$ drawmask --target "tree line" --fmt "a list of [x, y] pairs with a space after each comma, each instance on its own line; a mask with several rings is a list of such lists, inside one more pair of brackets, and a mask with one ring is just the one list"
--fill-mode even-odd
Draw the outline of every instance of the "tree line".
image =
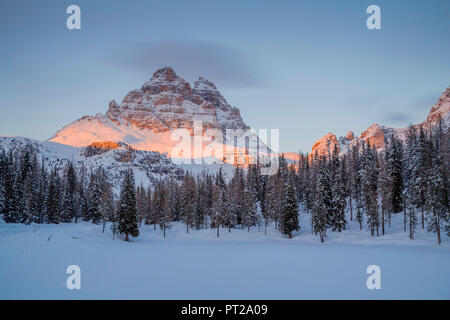
[[391, 215], [403, 214], [403, 229], [412, 240], [418, 227], [436, 233], [438, 243], [442, 242], [442, 233], [450, 234], [448, 170], [449, 166], [449, 131], [440, 130], [435, 135], [427, 134], [422, 128], [416, 129], [411, 126], [405, 139], [401, 140], [394, 135], [385, 138], [383, 151], [379, 152], [372, 146], [364, 141], [355, 143], [345, 152], [341, 152], [335, 144], [326, 155], [310, 154], [299, 154], [298, 162], [289, 164], [282, 154], [279, 158], [279, 170], [274, 176], [261, 175], [261, 166], [257, 163], [246, 168], [236, 167], [232, 179], [226, 179], [221, 169], [215, 174], [203, 173], [195, 176], [186, 171], [182, 179], [166, 178], [151, 186], [136, 186], [132, 169], [127, 171], [123, 180], [119, 199], [114, 198], [113, 187], [108, 180], [107, 173], [101, 167], [90, 172], [83, 165], [79, 170], [69, 161], [62, 170], [48, 169], [43, 161], [39, 161], [35, 150], [30, 145], [15, 153], [0, 151], [0, 213], [6, 223], [63, 223], [87, 221], [105, 226], [109, 223], [114, 237], [120, 235], [128, 241], [130, 236], [137, 237], [143, 224], [154, 229], [159, 228], [165, 236], [172, 222], [180, 221], [185, 224], [187, 234], [192, 229], [214, 228], [218, 238], [222, 232], [230, 232], [236, 228], [247, 229], [257, 227], [266, 233], [270, 225], [290, 239], [300, 229], [299, 213], [310, 215], [311, 232], [318, 236], [322, 243], [326, 240], [327, 232], [340, 232], [348, 228], [349, 223], [355, 223], [361, 230], [367, 229], [371, 236], [383, 236], [391, 225]]

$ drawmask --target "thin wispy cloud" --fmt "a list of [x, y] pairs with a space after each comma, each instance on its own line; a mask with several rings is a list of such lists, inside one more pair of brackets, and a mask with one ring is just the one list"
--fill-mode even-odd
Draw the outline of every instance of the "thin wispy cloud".
[[405, 124], [413, 121], [414, 120], [411, 116], [411, 115], [406, 113], [400, 112], [389, 112], [385, 114], [382, 120], [388, 124], [400, 124], [404, 125]]
[[246, 87], [259, 85], [261, 82], [254, 70], [254, 63], [249, 55], [237, 49], [212, 43], [189, 41], [160, 42], [136, 45], [134, 47], [125, 49], [113, 57], [112, 61], [120, 66], [147, 75], [151, 75], [156, 69], [167, 65], [172, 66], [179, 75], [189, 81], [193, 81], [200, 76], [204, 76], [214, 82], [218, 83], [222, 86], [231, 88], [238, 87]]

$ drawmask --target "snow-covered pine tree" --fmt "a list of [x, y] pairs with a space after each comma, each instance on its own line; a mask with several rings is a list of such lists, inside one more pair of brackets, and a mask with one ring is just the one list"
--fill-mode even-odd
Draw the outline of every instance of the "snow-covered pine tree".
[[227, 226], [230, 233], [231, 227], [235, 226], [237, 222], [236, 217], [233, 210], [230, 209], [231, 195], [230, 186], [226, 185], [222, 172], [222, 168], [220, 168], [218, 173], [215, 178], [215, 184], [212, 185], [212, 191], [211, 195], [212, 199], [211, 218], [211, 227], [216, 228], [217, 232], [217, 238], [220, 234], [220, 226]]
[[34, 195], [34, 199], [33, 201], [36, 207], [36, 212], [35, 223], [41, 224], [46, 222], [46, 196], [48, 192], [48, 175], [47, 171], [45, 167], [44, 160], [41, 160], [40, 173], [38, 178], [39, 182], [38, 190]]
[[160, 205], [161, 201], [160, 200], [160, 191], [158, 190], [159, 186], [158, 182], [154, 187], [154, 189], [152, 193], [151, 200], [150, 208], [148, 216], [148, 222], [145, 223], [148, 225], [153, 224], [153, 229], [156, 230], [156, 226], [157, 226], [160, 215], [161, 210]]
[[118, 212], [118, 230], [120, 233], [125, 235], [125, 241], [129, 241], [129, 236], [136, 237], [139, 235], [139, 231], [137, 211], [136, 205], [136, 193], [134, 175], [131, 168], [126, 171], [126, 173], [122, 185], [120, 199], [120, 204]]
[[231, 214], [235, 216], [236, 224], [240, 224], [243, 229], [244, 227], [242, 214], [244, 213], [244, 196], [243, 194], [245, 186], [244, 174], [243, 169], [237, 166], [235, 170], [234, 175], [228, 185], [226, 193], [228, 197], [228, 209], [232, 212], [228, 214]]
[[361, 177], [363, 198], [364, 200], [364, 205], [367, 218], [367, 222], [372, 236], [374, 236], [376, 231], [378, 237], [379, 233], [379, 219], [378, 204], [377, 195], [378, 173], [376, 160], [377, 156], [375, 148], [371, 148], [369, 144], [366, 147], [363, 143], [363, 148], [362, 163], [360, 171]]
[[360, 145], [358, 141], [352, 147], [350, 154], [350, 158], [349, 183], [349, 197], [350, 217], [350, 221], [354, 220], [353, 219], [353, 209], [356, 208], [357, 212], [356, 219], [360, 226], [360, 230], [362, 230], [362, 201], [361, 188], [360, 161]]
[[147, 194], [146, 213], [144, 223], [146, 225], [150, 225], [152, 224], [153, 214], [153, 194], [150, 184], [147, 188]]
[[90, 176], [90, 180], [88, 190], [89, 197], [88, 204], [88, 211], [87, 220], [84, 221], [91, 221], [95, 224], [100, 224], [102, 217], [101, 206], [102, 188], [100, 180], [100, 176], [101, 167], [95, 171], [91, 172]]
[[390, 182], [391, 204], [391, 208], [393, 213], [397, 213], [402, 211], [403, 207], [403, 154], [402, 145], [400, 141], [393, 135], [392, 135], [386, 147], [387, 159], [387, 174], [389, 178]]
[[6, 176], [8, 168], [7, 166], [8, 164], [6, 154], [2, 148], [0, 148], [0, 215], [3, 215], [5, 211], [6, 205], [6, 192], [5, 188]]
[[438, 244], [442, 243], [441, 236], [441, 232], [442, 228], [449, 219], [448, 206], [448, 199], [446, 193], [447, 192], [445, 182], [446, 176], [444, 162], [440, 149], [440, 142], [438, 138], [432, 146], [431, 151], [431, 156], [432, 162], [427, 174], [428, 178], [425, 207], [428, 211], [428, 231], [436, 232], [437, 236]]
[[256, 225], [257, 219], [257, 208], [256, 201], [254, 197], [254, 195], [251, 190], [249, 190], [248, 186], [245, 186], [244, 189], [243, 194], [242, 217], [242, 225], [247, 228], [248, 233], [250, 231], [250, 227]]
[[388, 218], [388, 224], [390, 228], [391, 220], [391, 209], [390, 186], [390, 182], [389, 177], [387, 173], [387, 161], [385, 153], [381, 153], [379, 159], [379, 163], [380, 171], [378, 183], [378, 195], [380, 200], [381, 208], [381, 217], [382, 235], [385, 235], [385, 230], [386, 214]]
[[105, 232], [106, 223], [115, 219], [115, 215], [114, 196], [112, 188], [112, 184], [108, 181], [107, 172], [102, 168], [100, 168], [99, 173], [99, 178], [101, 189], [101, 197], [100, 206], [101, 218], [103, 227], [102, 230], [104, 234], [104, 230]]
[[141, 226], [143, 220], [144, 220], [146, 212], [146, 200], [147, 196], [146, 191], [144, 187], [141, 182], [141, 185], [137, 187], [136, 193], [137, 197], [137, 209], [139, 222], [139, 226]]
[[179, 221], [180, 217], [179, 197], [179, 193], [178, 186], [175, 180], [171, 177], [168, 183], [167, 190], [168, 188], [168, 201], [170, 212], [170, 219], [173, 221]]
[[260, 178], [261, 178], [259, 165], [255, 164], [249, 164], [246, 182], [247, 187], [253, 198], [255, 202], [260, 201], [261, 193], [261, 189], [260, 191], [261, 185]]
[[427, 171], [430, 164], [430, 157], [427, 151], [427, 147], [429, 143], [422, 126], [419, 133], [417, 146], [418, 150], [417, 155], [414, 160], [415, 162], [414, 185], [413, 189], [415, 192], [414, 202], [421, 210], [421, 223], [422, 229], [424, 229], [425, 219], [424, 210], [426, 198], [425, 198], [427, 186]]
[[183, 181], [181, 185], [180, 198], [180, 211], [181, 217], [186, 225], [186, 232], [189, 233], [190, 226], [192, 227], [194, 219], [196, 209], [195, 202], [192, 200], [195, 199], [196, 190], [196, 186], [194, 178], [190, 174], [189, 172], [186, 172]]
[[32, 172], [30, 177], [28, 194], [27, 198], [27, 202], [28, 202], [26, 206], [29, 213], [29, 222], [37, 222], [39, 217], [41, 214], [40, 202], [39, 200], [45, 192], [40, 194], [41, 174], [41, 170], [37, 156], [35, 151], [33, 154], [32, 167]]
[[260, 209], [261, 219], [264, 220], [264, 230], [266, 236], [267, 234], [267, 228], [269, 221], [270, 216], [268, 211], [267, 204], [268, 183], [268, 176], [266, 175], [261, 175], [260, 178]]
[[17, 223], [17, 215], [15, 205], [14, 194], [15, 190], [14, 181], [15, 181], [13, 171], [12, 154], [10, 151], [8, 156], [3, 151], [3, 155], [0, 159], [0, 180], [2, 195], [2, 203], [0, 207], [2, 211], [4, 221], [7, 223]]
[[321, 242], [324, 242], [326, 237], [326, 231], [328, 227], [330, 209], [332, 196], [331, 191], [330, 176], [329, 167], [324, 159], [320, 159], [318, 166], [317, 187], [315, 196], [315, 200], [313, 208], [314, 215], [313, 216], [313, 225], [315, 234], [319, 234]]
[[78, 201], [77, 200], [77, 179], [75, 169], [72, 162], [68, 162], [68, 163], [65, 169], [65, 174], [63, 196], [63, 204], [61, 212], [61, 222], [71, 222], [75, 217], [78, 209], [77, 206]]
[[336, 158], [336, 162], [333, 167], [335, 172], [333, 175], [332, 188], [331, 211], [332, 209], [331, 224], [332, 230], [340, 232], [345, 229], [347, 221], [345, 215], [346, 203], [345, 184], [343, 180], [343, 170], [345, 170], [345, 163]]
[[60, 184], [60, 179], [58, 174], [56, 168], [53, 168], [49, 178], [49, 183], [47, 195], [46, 200], [46, 219], [48, 223], [57, 224], [60, 222]]
[[194, 219], [194, 225], [197, 230], [201, 229], [204, 223], [206, 213], [205, 194], [205, 186], [204, 175], [198, 175], [196, 181], [196, 185], [197, 185], [195, 197], [196, 201]]
[[35, 166], [37, 165], [37, 161], [35, 152], [32, 146], [29, 144], [25, 146], [25, 150], [21, 152], [22, 154], [20, 162], [21, 174], [20, 183], [22, 191], [21, 199], [21, 212], [19, 222], [21, 223], [28, 224], [33, 221], [32, 217], [32, 213], [33, 199], [32, 197], [35, 180]]
[[206, 218], [204, 224], [202, 228], [206, 227], [212, 219], [213, 215], [214, 215], [213, 210], [214, 200], [215, 194], [215, 190], [213, 177], [211, 174], [207, 174], [205, 178], [205, 202]]
[[410, 239], [414, 239], [414, 236], [417, 224], [418, 224], [418, 221], [416, 213], [416, 208], [409, 197], [407, 197], [406, 201], [408, 218], [409, 222], [409, 235]]
[[313, 189], [314, 179], [309, 158], [309, 154], [306, 154], [304, 162], [304, 175], [303, 173], [304, 178], [303, 182], [304, 198], [306, 212], [308, 212], [312, 210], [314, 196], [313, 195]]
[[156, 203], [154, 203], [154, 209], [157, 210], [158, 220], [160, 228], [163, 232], [163, 237], [167, 236], [166, 235], [166, 230], [171, 228], [170, 219], [170, 207], [168, 203], [168, 190], [165, 181], [160, 181], [157, 186], [154, 192], [158, 194]]
[[282, 225], [283, 226], [282, 233], [292, 239], [292, 232], [300, 229], [299, 224], [298, 202], [296, 193], [294, 185], [294, 181], [292, 177], [288, 179], [287, 189], [285, 193], [284, 204], [283, 208]]
[[[235, 217], [231, 213], [232, 211], [228, 208], [226, 199], [227, 197], [225, 191], [221, 190], [216, 184], [215, 189], [215, 199], [213, 207], [213, 215], [211, 223], [211, 228], [216, 228], [216, 234], [218, 238], [220, 235], [220, 226], [224, 224], [225, 218], [230, 220]], [[227, 225], [230, 226], [233, 222], [227, 221]], [[228, 227], [230, 233], [230, 227]]]

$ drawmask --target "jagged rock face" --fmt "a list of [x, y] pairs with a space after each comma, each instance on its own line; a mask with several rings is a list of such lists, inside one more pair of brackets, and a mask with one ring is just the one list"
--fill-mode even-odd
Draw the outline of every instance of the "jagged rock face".
[[338, 140], [335, 134], [334, 134], [330, 132], [320, 139], [316, 141], [312, 148], [312, 152], [311, 155], [314, 156], [317, 154], [319, 156], [326, 156], [334, 150], [335, 146], [337, 146], [339, 152], [340, 150], [340, 145]]
[[[338, 140], [335, 135], [331, 133], [329, 133], [320, 139], [316, 141], [312, 148], [312, 155], [317, 151], [319, 156], [325, 156], [334, 149], [334, 144], [338, 143], [338, 148], [339, 152], [345, 152], [353, 145], [358, 142], [360, 143], [364, 142], [373, 146], [378, 150], [382, 150], [384, 147], [385, 138], [389, 138], [393, 135], [400, 139], [405, 140], [407, 135], [408, 128], [391, 128], [377, 124], [373, 124], [358, 137], [355, 137], [352, 131], [348, 132], [345, 138], [341, 136]], [[426, 132], [430, 131], [435, 132], [439, 126], [439, 119], [441, 119], [441, 125], [443, 130], [447, 130], [450, 125], [450, 87], [448, 87], [436, 103], [431, 109], [426, 120], [426, 121], [413, 125], [413, 128], [417, 130], [422, 127]]]
[[371, 126], [362, 133], [360, 138], [370, 145], [375, 147], [377, 149], [383, 148], [384, 144], [385, 132], [381, 126], [377, 124], [374, 124]]
[[444, 126], [448, 127], [450, 123], [450, 87], [448, 87], [437, 102], [431, 109], [426, 121], [428, 123], [432, 124], [432, 123], [436, 124], [438, 121], [439, 117], [441, 117]]
[[350, 130], [350, 131], [347, 132], [346, 139], [349, 140], [353, 140], [354, 138], [354, 132]]
[[228, 129], [249, 129], [242, 119], [238, 109], [229, 105], [213, 83], [201, 77], [195, 82], [193, 88], [170, 67], [165, 67], [156, 71], [150, 79], [144, 83], [140, 89], [130, 91], [120, 104], [113, 100], [109, 104], [106, 114], [98, 114], [94, 116], [85, 116], [60, 130], [48, 140], [76, 147], [85, 147], [94, 142], [106, 141], [115, 142], [122, 142], [138, 150], [155, 151], [169, 155], [178, 141], [172, 141], [172, 134], [175, 129], [187, 129], [192, 135], [195, 121], [201, 121], [203, 131], [212, 128], [217, 129], [223, 133]]
[[189, 83], [177, 75], [170, 66], [156, 71], [151, 79], [143, 84], [139, 90], [133, 90], [127, 94], [119, 106], [114, 100], [110, 104], [106, 116], [115, 123], [122, 123], [155, 132], [163, 132], [180, 128], [191, 130], [194, 125], [193, 121], [197, 119], [202, 121], [203, 129], [214, 128], [224, 129], [229, 128], [247, 128], [241, 117], [238, 109], [231, 107], [213, 84], [207, 80], [201, 77], [196, 81], [193, 90]]

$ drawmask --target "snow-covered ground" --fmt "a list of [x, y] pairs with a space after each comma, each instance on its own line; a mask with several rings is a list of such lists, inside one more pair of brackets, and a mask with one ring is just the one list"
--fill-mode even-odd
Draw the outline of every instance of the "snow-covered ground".
[[[341, 233], [329, 232], [325, 243], [321, 244], [316, 236], [310, 235], [309, 215], [301, 214], [301, 229], [293, 239], [285, 239], [270, 227], [266, 237], [263, 229], [253, 228], [249, 231], [233, 229], [230, 234], [226, 229], [221, 229], [220, 238], [216, 238], [216, 230], [192, 230], [187, 235], [184, 224], [174, 223], [165, 240], [160, 230], [153, 231], [153, 227], [143, 226], [139, 237], [130, 243], [113, 239], [108, 227], [104, 235], [101, 227], [88, 223], [52, 225], [11, 225], [0, 222], [0, 299], [26, 298], [33, 299], [113, 299], [117, 298], [132, 299], [373, 299], [450, 299], [450, 239], [444, 234], [444, 241], [439, 247], [436, 243], [436, 235], [419, 230], [415, 240], [410, 240], [403, 230], [401, 214], [393, 218], [393, 226], [384, 237], [371, 238], [367, 230], [360, 231], [356, 222], [351, 223], [349, 230]], [[66, 268], [70, 265], [78, 265], [81, 269], [81, 290], [67, 290], [66, 285]], [[369, 290], [366, 286], [366, 268], [370, 265], [378, 265], [381, 269], [381, 290]]]

